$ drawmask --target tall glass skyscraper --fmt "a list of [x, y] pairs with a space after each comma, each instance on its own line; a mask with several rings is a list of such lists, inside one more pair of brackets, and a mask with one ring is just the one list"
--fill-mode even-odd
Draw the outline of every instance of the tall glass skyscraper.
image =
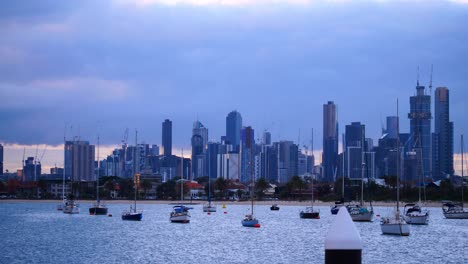
[[364, 142], [365, 138], [365, 125], [358, 122], [353, 122], [349, 125], [346, 125], [345, 130], [345, 159], [345, 174], [350, 178], [356, 179], [361, 178], [362, 174], [363, 152], [366, 151]]
[[[420, 86], [418, 81], [416, 88], [417, 92], [415, 96], [410, 96], [410, 112], [408, 116], [410, 120], [410, 139], [411, 147], [422, 153], [418, 155], [418, 165], [417, 174], [421, 173], [425, 177], [431, 177], [431, 172], [432, 168], [431, 163], [431, 117], [432, 119], [431, 110], [431, 96], [425, 93], [425, 86]], [[413, 175], [411, 180], [418, 180], [419, 175]], [[422, 156], [422, 162], [420, 161]]]
[[242, 125], [242, 118], [240, 113], [234, 110], [227, 115], [226, 120], [226, 138], [229, 143], [233, 145], [235, 151], [239, 151], [240, 136]]
[[172, 121], [171, 121], [168, 119], [166, 119], [162, 124], [162, 154], [165, 156], [171, 156], [172, 154]]
[[242, 136], [240, 152], [241, 158], [241, 182], [249, 182], [251, 179], [253, 171], [254, 148], [255, 144], [254, 133], [254, 129], [249, 126], [242, 128], [241, 132]]
[[322, 156], [323, 176], [324, 180], [331, 182], [334, 181], [334, 172], [337, 168], [338, 154], [338, 132], [337, 111], [337, 107], [332, 100], [327, 103], [323, 105], [323, 149]]
[[445, 87], [438, 87], [435, 91], [435, 125], [433, 137], [433, 176], [435, 180], [444, 179], [446, 175], [453, 175], [454, 171], [453, 162], [453, 122], [450, 122], [449, 109], [449, 90]]

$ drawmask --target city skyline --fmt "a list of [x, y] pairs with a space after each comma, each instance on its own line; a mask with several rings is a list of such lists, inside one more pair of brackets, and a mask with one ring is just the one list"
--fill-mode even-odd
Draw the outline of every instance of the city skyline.
[[[403, 117], [410, 112], [409, 97], [415, 94], [418, 65], [420, 85], [429, 86], [431, 65], [434, 65], [433, 87], [447, 87], [450, 91], [450, 117], [454, 124], [454, 152], [459, 153], [459, 134], [468, 132], [466, 101], [468, 94], [467, 68], [463, 59], [468, 57], [467, 37], [468, 7], [465, 1], [395, 2], [387, 1], [279, 1], [230, 1], [224, 4], [214, 1], [206, 1], [201, 4], [186, 0], [175, 3], [170, 1], [112, 1], [51, 4], [33, 3], [2, 3], [0, 33], [10, 37], [0, 39], [0, 94], [3, 100], [0, 106], [0, 142], [5, 145], [5, 169], [11, 169], [12, 161], [20, 162], [23, 150], [11, 151], [11, 144], [30, 146], [29, 156], [35, 156], [35, 144], [47, 144], [50, 150], [63, 143], [63, 137], [79, 136], [93, 144], [99, 133], [102, 137], [102, 146], [120, 145], [126, 129], [139, 131], [139, 141], [162, 146], [160, 124], [166, 119], [173, 121], [173, 141], [174, 153], [183, 148], [189, 153], [193, 122], [199, 119], [210, 132], [210, 140], [219, 140], [225, 133], [224, 116], [232, 110], [241, 112], [244, 124], [256, 130], [258, 138], [265, 129], [272, 133], [272, 141], [289, 140], [296, 142], [300, 132], [305, 135], [314, 127], [317, 153], [322, 147], [322, 104], [333, 100], [338, 106], [338, 121], [341, 134], [345, 125], [356, 121], [366, 125], [366, 136], [377, 140], [386, 116], [396, 115], [395, 100], [400, 99], [401, 131], [409, 131], [409, 121]], [[300, 146], [308, 143], [303, 135]], [[49, 150], [44, 160], [48, 160]]]

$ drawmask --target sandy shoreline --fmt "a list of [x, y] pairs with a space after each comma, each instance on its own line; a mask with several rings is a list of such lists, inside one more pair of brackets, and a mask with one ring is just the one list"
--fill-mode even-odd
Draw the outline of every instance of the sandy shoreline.
[[[310, 204], [310, 200], [308, 201], [285, 201], [279, 200], [277, 201], [255, 201], [255, 205], [268, 205], [277, 204], [281, 206], [306, 206]], [[0, 203], [60, 203], [60, 200], [37, 200], [15, 199], [2, 199]], [[160, 200], [139, 200], [138, 203], [143, 204], [178, 204], [178, 201]], [[213, 201], [217, 204], [236, 205], [245, 205], [250, 204], [250, 201]], [[393, 207], [397, 203], [393, 202], [380, 202], [373, 202], [373, 206]], [[116, 204], [129, 203], [134, 200], [105, 200], [104, 202], [107, 204]], [[438, 202], [430, 201], [425, 204], [425, 206], [430, 207], [441, 207], [443, 202]], [[315, 201], [314, 205], [319, 206], [332, 206], [335, 202], [329, 202]], [[83, 204], [90, 203], [88, 204], [94, 203], [94, 200], [78, 200], [79, 203]], [[207, 201], [199, 200], [193, 200], [191, 204], [203, 204]], [[401, 207], [406, 203], [400, 202]], [[191, 203], [187, 199], [184, 203]]]

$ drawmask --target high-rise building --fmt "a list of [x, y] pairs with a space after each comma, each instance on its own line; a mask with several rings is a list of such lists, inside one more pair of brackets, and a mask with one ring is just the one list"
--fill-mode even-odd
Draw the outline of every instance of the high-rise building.
[[291, 141], [279, 141], [281, 142], [275, 143], [278, 153], [278, 166], [277, 164], [278, 172], [278, 178], [277, 183], [286, 183], [294, 176], [298, 176], [298, 146]]
[[237, 151], [239, 150], [240, 136], [242, 125], [242, 118], [240, 113], [234, 110], [227, 115], [226, 120], [226, 139], [229, 143], [229, 144], [233, 145], [234, 150]]
[[411, 180], [417, 180], [421, 174], [425, 177], [430, 177], [432, 168], [431, 163], [431, 117], [432, 119], [431, 110], [431, 95], [426, 94], [424, 86], [419, 85], [419, 80], [416, 87], [417, 92], [415, 96], [410, 96], [410, 113], [407, 115], [410, 120], [410, 146], [414, 149], [421, 148], [421, 154], [418, 158], [419, 162], [417, 162], [419, 167], [417, 170], [419, 175], [413, 175]]
[[435, 180], [443, 179], [448, 175], [454, 175], [453, 158], [453, 122], [450, 121], [449, 108], [449, 90], [445, 87], [438, 87], [435, 91], [435, 110], [434, 114], [435, 124], [433, 138], [433, 176]]
[[3, 152], [3, 147], [1, 143], [0, 145], [0, 175], [3, 175], [3, 159], [4, 161]]
[[208, 138], [208, 129], [204, 127], [202, 123], [196, 120], [193, 125], [192, 136], [191, 140], [192, 150], [192, 179], [195, 179], [199, 177], [206, 176], [207, 174], [206, 153], [206, 149]]
[[338, 132], [337, 111], [337, 107], [332, 100], [327, 103], [323, 105], [323, 149], [322, 158], [323, 176], [324, 180], [329, 181], [329, 182], [334, 181], [334, 172], [337, 168], [338, 154]]
[[151, 155], [154, 156], [159, 156], [160, 150], [158, 145], [154, 144], [153, 144], [151, 148]]
[[222, 154], [218, 154], [217, 168], [218, 172], [218, 177], [221, 177], [225, 179], [234, 180], [239, 180], [239, 154], [237, 153], [232, 152], [230, 153]]
[[41, 175], [41, 164], [34, 160], [34, 157], [29, 157], [24, 161], [23, 174], [23, 181], [30, 182], [34, 181], [38, 181]]
[[363, 154], [366, 150], [365, 149], [365, 126], [359, 122], [353, 122], [349, 125], [346, 125], [345, 130], [345, 157], [345, 175], [350, 178], [355, 179], [360, 179], [362, 175]]
[[208, 174], [209, 178], [213, 179], [218, 177], [217, 172], [217, 157], [221, 152], [221, 144], [216, 142], [208, 142], [207, 145], [207, 166]]
[[168, 119], [166, 119], [162, 124], [162, 154], [167, 157], [172, 155], [172, 121], [171, 121]]
[[88, 141], [66, 141], [65, 146], [65, 151], [64, 155], [65, 159], [65, 174], [67, 179], [71, 179], [74, 181], [94, 181], [96, 180], [94, 171], [95, 149], [94, 145], [90, 145]]
[[386, 128], [385, 132], [388, 136], [386, 137], [390, 138], [395, 139], [398, 137], [398, 117], [396, 116], [389, 116], [387, 117], [386, 118]]
[[271, 145], [271, 133], [267, 131], [264, 131], [263, 133], [262, 144], [267, 145]]
[[242, 128], [241, 134], [241, 145], [240, 149], [241, 163], [241, 182], [249, 182], [252, 176], [254, 163], [254, 148], [255, 144], [254, 133], [254, 129], [249, 126]]

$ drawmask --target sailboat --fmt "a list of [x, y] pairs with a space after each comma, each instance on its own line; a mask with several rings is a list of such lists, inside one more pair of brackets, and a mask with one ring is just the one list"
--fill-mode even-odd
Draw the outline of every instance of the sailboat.
[[[397, 128], [397, 136], [398, 134], [397, 141], [397, 199], [396, 210], [392, 216], [387, 217], [383, 217], [380, 224], [382, 233], [385, 234], [392, 235], [409, 236], [410, 232], [410, 226], [406, 222], [400, 212], [399, 207], [399, 196], [400, 178], [399, 180], [400, 170], [399, 166], [400, 160], [400, 153], [399, 130], [399, 122]], [[398, 111], [398, 99], [397, 102], [397, 117], [399, 116]]]
[[457, 203], [449, 202], [443, 204], [443, 213], [446, 219], [468, 219], [468, 212], [464, 207], [464, 154], [464, 150], [463, 135], [461, 135], [461, 139], [462, 165], [462, 174], [461, 176], [462, 182], [461, 203]]
[[[63, 213], [68, 214], [79, 214], [80, 210], [79, 208], [79, 204], [75, 201], [75, 197], [73, 194], [73, 175], [71, 178], [71, 191], [67, 198], [65, 202], [65, 206], [63, 208]], [[64, 169], [64, 174], [65, 172], [65, 167]]]
[[170, 214], [170, 222], [175, 223], [189, 223], [191, 217], [189, 213], [189, 210], [193, 208], [182, 205], [183, 201], [183, 191], [184, 179], [183, 175], [184, 173], [183, 158], [184, 160], [183, 154], [183, 150], [182, 148], [182, 153], [181, 172], [181, 176], [180, 181], [181, 185], [181, 204], [179, 205], [173, 206], [173, 210]]
[[[209, 175], [208, 177], [208, 203], [203, 205], [203, 212], [216, 212], [216, 206], [215, 204], [211, 202], [211, 179]], [[208, 166], [210, 169], [210, 160], [208, 160]]]
[[98, 137], [98, 149], [97, 153], [98, 167], [97, 173], [96, 190], [96, 203], [93, 205], [94, 206], [89, 208], [89, 214], [92, 215], [107, 215], [108, 209], [105, 204], [104, 204], [100, 202], [99, 193], [99, 188], [100, 168], [99, 149], [99, 135]]
[[[405, 205], [404, 208], [404, 216], [405, 220], [408, 224], [423, 225], [427, 225], [429, 221], [429, 211], [425, 209], [422, 208], [421, 195], [421, 181], [420, 181], [422, 178], [422, 184], [424, 184], [424, 178], [422, 174], [422, 171], [424, 171], [422, 165], [421, 168], [421, 172], [419, 175], [421, 178], [417, 181], [419, 182], [418, 187], [418, 194], [419, 198], [417, 203], [410, 203]], [[422, 159], [422, 151], [419, 137], [418, 140], [420, 149], [421, 161], [421, 165], [423, 164]]]
[[[353, 221], [365, 222], [369, 222], [372, 221], [374, 213], [373, 210], [372, 204], [370, 201], [370, 209], [364, 206], [363, 202], [364, 178], [365, 163], [363, 162], [362, 166], [361, 175], [361, 195], [360, 204], [358, 205], [348, 205], [347, 208]], [[363, 154], [363, 159], [364, 157], [364, 152]]]
[[[134, 204], [133, 209], [131, 205], [129, 211], [124, 211], [122, 214], [122, 220], [139, 221], [143, 220], [142, 219], [143, 213], [142, 209], [137, 211], [137, 206], [136, 201], [137, 199], [138, 187], [140, 179], [140, 175], [138, 172], [138, 165], [135, 161], [135, 172], [136, 172], [134, 176], [134, 188], [135, 192], [134, 197]], [[136, 132], [135, 153], [133, 157], [136, 162], [137, 144], [137, 130]]]
[[[339, 211], [340, 208], [344, 206], [344, 175], [342, 175], [342, 193], [340, 201], [335, 201], [335, 203], [330, 209], [332, 215], [336, 215]], [[336, 174], [336, 169], [335, 171], [335, 176]], [[344, 159], [343, 160], [344, 162]]]
[[241, 221], [243, 227], [255, 227], [259, 228], [260, 227], [259, 220], [255, 218], [254, 213], [254, 189], [255, 187], [253, 173], [252, 150], [252, 146], [250, 149], [251, 153], [250, 158], [250, 164], [251, 182], [250, 187], [251, 187], [250, 191], [251, 205], [251, 213], [246, 215], [245, 214], [245, 218]]
[[[315, 210], [313, 206], [314, 202], [314, 180], [312, 176], [311, 181], [311, 206], [305, 208], [305, 210], [301, 211], [300, 214], [300, 218], [309, 219], [320, 219], [320, 215], [319, 211]], [[312, 146], [313, 144], [313, 129], [312, 131]]]

